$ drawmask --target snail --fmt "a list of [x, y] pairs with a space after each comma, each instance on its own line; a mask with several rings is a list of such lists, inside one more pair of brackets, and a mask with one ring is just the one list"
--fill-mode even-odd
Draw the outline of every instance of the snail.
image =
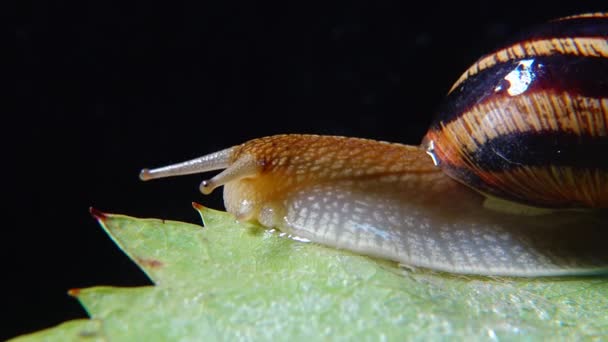
[[321, 244], [398, 262], [402, 264], [452, 273], [524, 277], [597, 274], [608, 272], [608, 78], [608, 13], [592, 13], [556, 19], [528, 32], [519, 40], [479, 59], [456, 81], [419, 146], [345, 137], [287, 134], [260, 138], [188, 161], [141, 172], [140, 178], [144, 180], [224, 169], [221, 173], [201, 183], [200, 190], [204, 195], [223, 185], [225, 208], [239, 220], [252, 221]]

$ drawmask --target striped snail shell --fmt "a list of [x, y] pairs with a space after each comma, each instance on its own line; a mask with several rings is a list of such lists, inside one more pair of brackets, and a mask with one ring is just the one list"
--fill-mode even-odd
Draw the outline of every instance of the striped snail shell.
[[559, 19], [540, 26], [518, 41], [481, 58], [455, 83], [437, 117], [419, 147], [364, 139], [310, 135], [280, 135], [260, 138], [188, 161], [141, 172], [142, 180], [224, 169], [221, 173], [201, 183], [200, 190], [206, 195], [223, 184], [225, 208], [240, 220], [251, 220], [318, 243], [415, 266], [456, 273], [488, 275], [531, 276], [595, 274], [608, 272], [608, 212], [608, 165], [606, 152], [608, 148], [608, 14], [594, 13]]
[[467, 70], [453, 86], [439, 115], [428, 132], [423, 143], [443, 169], [452, 177], [486, 194], [538, 206], [559, 207], [608, 207], [608, 135], [608, 18], [603, 14], [574, 16], [552, 21], [524, 34], [520, 40], [481, 58]]

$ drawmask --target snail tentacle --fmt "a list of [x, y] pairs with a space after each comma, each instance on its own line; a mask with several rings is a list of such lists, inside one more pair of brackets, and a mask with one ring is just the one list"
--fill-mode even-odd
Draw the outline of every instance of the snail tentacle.
[[193, 174], [223, 169], [227, 168], [230, 165], [233, 148], [229, 148], [213, 153], [209, 154], [183, 162], [166, 166], [153, 169], [142, 169], [139, 178], [144, 181], [161, 178], [183, 175]]
[[214, 189], [230, 182], [237, 181], [243, 178], [254, 176], [260, 172], [261, 168], [261, 164], [250, 155], [246, 154], [237, 159], [229, 165], [220, 173], [210, 179], [202, 181], [199, 188], [201, 192], [206, 195], [210, 194]]

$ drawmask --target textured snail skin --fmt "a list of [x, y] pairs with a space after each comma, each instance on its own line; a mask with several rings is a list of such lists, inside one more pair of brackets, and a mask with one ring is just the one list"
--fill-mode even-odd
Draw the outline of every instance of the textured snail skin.
[[605, 14], [597, 13], [560, 19], [541, 27], [516, 43], [482, 58], [465, 72], [450, 91], [446, 103], [425, 137], [421, 147], [353, 138], [307, 135], [280, 135], [261, 138], [189, 161], [152, 170], [142, 169], [141, 180], [223, 169], [218, 175], [201, 183], [200, 191], [207, 194], [223, 184], [225, 208], [240, 220], [253, 221], [318, 243], [416, 266], [455, 273], [514, 276], [574, 275], [608, 273], [608, 157], [608, 26]]
[[597, 212], [571, 211], [541, 211], [528, 214], [496, 211], [485, 207], [485, 197], [453, 180], [434, 165], [426, 152], [418, 147], [354, 138], [306, 135], [280, 135], [257, 139], [195, 160], [158, 169], [141, 171], [143, 180], [173, 175], [184, 170], [210, 170], [227, 167], [224, 171], [201, 184], [201, 191], [206, 194], [223, 185], [225, 208], [240, 220], [253, 221], [318, 243], [400, 262], [404, 264], [457, 273], [492, 275], [527, 276], [593, 274], [608, 271], [608, 250], [604, 243], [608, 240], [607, 215]]

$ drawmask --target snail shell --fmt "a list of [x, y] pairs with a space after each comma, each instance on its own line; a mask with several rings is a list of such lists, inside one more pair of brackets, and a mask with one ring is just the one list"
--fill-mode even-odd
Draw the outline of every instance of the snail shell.
[[484, 193], [502, 198], [544, 207], [608, 207], [608, 114], [608, 17], [604, 14], [574, 16], [546, 23], [524, 34], [520, 40], [483, 57], [470, 67], [453, 86], [435, 121], [424, 138], [423, 145], [432, 152], [439, 165], [453, 178]]
[[223, 184], [225, 208], [240, 220], [251, 220], [315, 242], [407, 264], [455, 273], [520, 276], [594, 274], [608, 271], [608, 232], [606, 228], [608, 200], [608, 164], [604, 158], [608, 135], [608, 28], [605, 13], [564, 18], [542, 26], [527, 38], [480, 59], [454, 85], [440, 114], [425, 136], [422, 147], [345, 137], [306, 135], [280, 135], [261, 138], [192, 160], [151, 170], [144, 169], [140, 176], [142, 180], [222, 169], [218, 175], [201, 183], [200, 191], [207, 194]]

